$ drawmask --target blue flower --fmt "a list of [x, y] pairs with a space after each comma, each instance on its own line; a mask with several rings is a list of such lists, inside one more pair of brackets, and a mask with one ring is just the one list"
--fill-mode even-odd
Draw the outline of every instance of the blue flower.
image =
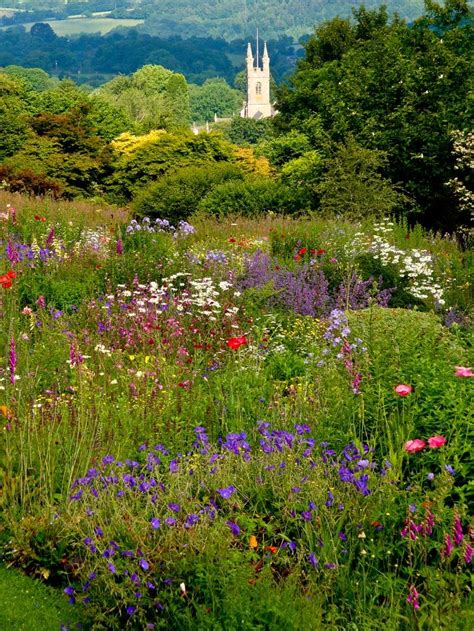
[[448, 474], [455, 476], [455, 470], [451, 465], [447, 464], [446, 463], [445, 467], [444, 467]]
[[156, 529], [160, 528], [161, 522], [159, 518], [155, 517], [151, 519], [151, 524], [152, 528], [156, 530]]

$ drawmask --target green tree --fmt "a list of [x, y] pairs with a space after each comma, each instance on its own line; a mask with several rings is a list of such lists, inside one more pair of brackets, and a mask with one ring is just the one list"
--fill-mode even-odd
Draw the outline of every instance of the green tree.
[[230, 87], [224, 79], [217, 78], [207, 80], [202, 86], [190, 85], [190, 94], [191, 116], [192, 121], [201, 124], [207, 121], [212, 121], [215, 115], [221, 118], [226, 117], [231, 117], [238, 113], [242, 106], [242, 97], [241, 92]]
[[[449, 229], [455, 227], [459, 217], [457, 210], [458, 201], [446, 182], [456, 175], [451, 130], [470, 128], [472, 121], [472, 88], [471, 55], [474, 48], [472, 18], [468, 3], [463, 0], [446, 0], [444, 8], [429, 2], [428, 13], [410, 26], [398, 17], [388, 20], [384, 8], [376, 11], [358, 10], [350, 24], [335, 20], [318, 28], [306, 45], [307, 56], [299, 64], [288, 85], [280, 90], [277, 108], [281, 113], [275, 125], [279, 133], [298, 130], [306, 134], [316, 149], [318, 145], [308, 130], [309, 121], [319, 120], [330, 143], [341, 143], [351, 133], [361, 147], [385, 152], [388, 158], [382, 167], [382, 174], [396, 184], [400, 183], [423, 212], [422, 218], [428, 224]], [[332, 40], [327, 35], [333, 31], [340, 34]]]
[[390, 213], [407, 201], [405, 197], [396, 191], [389, 180], [385, 179], [380, 172], [387, 159], [386, 155], [380, 151], [359, 146], [351, 136], [345, 143], [335, 146], [333, 155], [326, 162], [326, 171], [321, 181], [316, 187], [316, 191], [320, 198], [320, 209], [324, 214], [360, 219], [372, 216], [382, 217]]

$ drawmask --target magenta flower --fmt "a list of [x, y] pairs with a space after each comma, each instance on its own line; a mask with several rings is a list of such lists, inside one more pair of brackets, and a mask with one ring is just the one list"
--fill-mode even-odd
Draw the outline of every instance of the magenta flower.
[[460, 546], [463, 540], [463, 534], [462, 523], [459, 514], [456, 513], [454, 518], [453, 525], [453, 534], [454, 542], [456, 546]]
[[394, 389], [395, 392], [400, 396], [406, 396], [412, 392], [414, 388], [410, 385], [404, 384], [398, 384]]
[[416, 453], [422, 450], [426, 447], [426, 444], [424, 440], [420, 439], [411, 439], [413, 440], [409, 440], [405, 443], [403, 448], [406, 452], [411, 453]]
[[123, 243], [122, 239], [119, 238], [116, 243], [116, 251], [117, 255], [122, 255], [123, 253]]
[[441, 551], [441, 556], [444, 558], [449, 558], [451, 555], [453, 551], [453, 542], [451, 536], [447, 533], [444, 538], [444, 543], [443, 547]]
[[10, 338], [9, 353], [9, 361], [10, 381], [13, 385], [15, 382], [15, 372], [17, 363], [17, 359], [16, 348], [14, 337]]
[[431, 436], [428, 440], [428, 444], [430, 448], [439, 448], [446, 444], [447, 440], [443, 436], [439, 435]]
[[472, 369], [473, 368], [461, 366], [455, 366], [455, 375], [453, 376], [460, 377], [465, 377], [463, 378], [470, 377], [474, 377], [474, 373]]
[[419, 594], [416, 589], [415, 585], [411, 585], [409, 589], [409, 594], [407, 597], [406, 601], [413, 606], [413, 609], [419, 609]]
[[471, 545], [467, 544], [466, 545], [464, 556], [464, 560], [466, 564], [470, 564], [472, 561], [474, 550], [474, 549]]

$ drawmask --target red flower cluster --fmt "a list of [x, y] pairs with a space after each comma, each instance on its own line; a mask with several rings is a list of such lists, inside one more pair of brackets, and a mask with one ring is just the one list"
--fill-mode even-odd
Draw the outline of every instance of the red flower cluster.
[[0, 285], [1, 283], [3, 289], [6, 289], [11, 288], [13, 279], [17, 277], [15, 272], [10, 270], [5, 274], [0, 276]]
[[226, 340], [226, 343], [231, 349], [236, 350], [241, 346], [243, 345], [247, 345], [248, 343], [247, 337], [245, 335], [241, 336], [230, 338]]
[[34, 215], [34, 217], [35, 221], [46, 222], [46, 217], [38, 215]]
[[[298, 262], [302, 260], [301, 259], [308, 251], [307, 247], [303, 247], [298, 250], [297, 254], [294, 255], [293, 259]], [[310, 250], [310, 254], [318, 256], [326, 253], [326, 250], [322, 249], [314, 249], [314, 248]]]

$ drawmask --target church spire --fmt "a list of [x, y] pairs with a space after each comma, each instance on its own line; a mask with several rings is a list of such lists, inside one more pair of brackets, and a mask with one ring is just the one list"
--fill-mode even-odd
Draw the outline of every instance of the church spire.
[[253, 68], [254, 59], [253, 57], [252, 48], [250, 43], [248, 43], [246, 60], [247, 64], [247, 66]]
[[268, 53], [266, 42], [264, 42], [264, 49], [262, 59], [262, 63], [263, 71], [268, 72], [269, 72], [269, 68], [270, 60]]

